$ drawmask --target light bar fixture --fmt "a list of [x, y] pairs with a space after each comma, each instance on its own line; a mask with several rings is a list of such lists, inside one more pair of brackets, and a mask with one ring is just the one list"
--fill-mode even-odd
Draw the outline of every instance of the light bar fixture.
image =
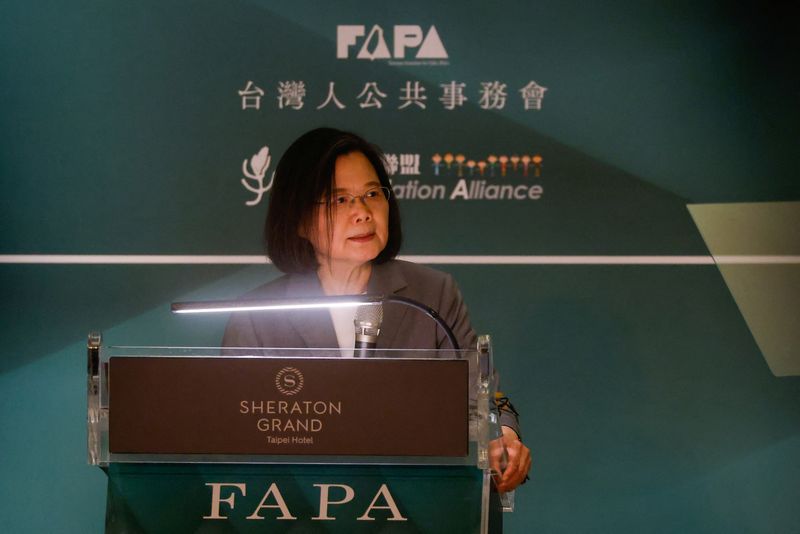
[[195, 313], [249, 312], [256, 311], [270, 311], [316, 309], [324, 309], [354, 307], [366, 305], [380, 305], [384, 300], [384, 296], [354, 295], [345, 295], [343, 296], [288, 299], [218, 301], [176, 302], [171, 305], [171, 312], [184, 314]]

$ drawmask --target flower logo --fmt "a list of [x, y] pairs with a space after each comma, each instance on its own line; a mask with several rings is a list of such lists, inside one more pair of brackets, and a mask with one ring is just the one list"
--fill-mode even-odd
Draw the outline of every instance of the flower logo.
[[[245, 202], [246, 205], [251, 207], [259, 204], [264, 194], [269, 191], [274, 180], [274, 170], [268, 184], [264, 186], [264, 179], [268, 168], [271, 162], [271, 157], [269, 153], [269, 148], [266, 144], [255, 154], [248, 159], [244, 159], [242, 163], [242, 171], [245, 177], [241, 179], [242, 185], [249, 191], [257, 196], [253, 199]], [[255, 182], [252, 185], [250, 181]]]

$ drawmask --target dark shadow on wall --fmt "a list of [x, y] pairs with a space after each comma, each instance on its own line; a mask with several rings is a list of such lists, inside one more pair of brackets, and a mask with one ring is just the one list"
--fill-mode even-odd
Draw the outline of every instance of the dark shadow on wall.
[[[86, 265], [3, 265], [0, 270], [4, 286], [3, 306], [0, 312], [1, 336], [3, 340], [3, 357], [0, 361], [0, 373], [6, 372], [85, 339], [90, 331], [104, 331], [156, 307], [163, 308], [163, 319], [154, 318], [156, 322], [167, 323], [176, 321], [169, 312], [169, 303], [198, 287], [202, 287], [237, 271], [240, 267], [224, 266], [174, 266]], [[131, 339], [105, 340], [117, 344], [158, 344], [163, 340], [162, 326], [144, 322], [141, 331]], [[82, 365], [86, 354], [75, 354], [76, 365]], [[209, 328], [207, 322], [197, 321], [198, 328]], [[264, 266], [264, 280], [269, 276], [268, 267]], [[186, 340], [178, 339], [172, 342], [187, 344]], [[218, 335], [221, 340], [221, 330], [215, 325]], [[216, 298], [234, 298], [236, 294]], [[225, 317], [220, 320], [224, 326]]]

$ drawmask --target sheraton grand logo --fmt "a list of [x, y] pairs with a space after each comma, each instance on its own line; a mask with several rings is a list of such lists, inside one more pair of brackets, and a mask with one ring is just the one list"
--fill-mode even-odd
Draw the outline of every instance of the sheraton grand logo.
[[[431, 154], [387, 152], [385, 156], [385, 164], [395, 196], [401, 200], [428, 201], [477, 201], [540, 201], [544, 196], [544, 156], [535, 150], [474, 154], [442, 149]], [[242, 177], [239, 182], [250, 195], [243, 203], [250, 208], [259, 205], [267, 192], [271, 189], [275, 172], [270, 170], [271, 159], [269, 147], [265, 144], [258, 151], [242, 161]], [[295, 380], [294, 375], [286, 375], [286, 380]], [[290, 391], [295, 386], [287, 386], [285, 390]]]
[[275, 380], [275, 384], [278, 391], [287, 396], [291, 396], [296, 394], [303, 388], [304, 382], [304, 377], [301, 371], [294, 367], [283, 367], [277, 374]]

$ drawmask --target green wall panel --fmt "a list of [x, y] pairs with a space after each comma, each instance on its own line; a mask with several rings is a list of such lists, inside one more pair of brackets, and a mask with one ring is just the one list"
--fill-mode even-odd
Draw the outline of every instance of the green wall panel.
[[[432, 155], [541, 154], [540, 176], [515, 171], [481, 178], [490, 184], [540, 185], [544, 192], [539, 200], [401, 200], [407, 255], [686, 256], [710, 260], [709, 248], [685, 206], [696, 203], [797, 201], [800, 197], [795, 160], [798, 120], [795, 21], [787, 7], [721, 2], [499, 2], [384, 3], [342, 2], [95, 2], [6, 2], [0, 9], [0, 258], [0, 334], [5, 343], [0, 363], [0, 529], [4, 532], [91, 532], [103, 530], [106, 475], [85, 465], [85, 335], [99, 329], [110, 343], [211, 345], [220, 339], [226, 318], [189, 319], [168, 314], [172, 301], [231, 298], [277, 275], [271, 266], [215, 265], [43, 265], [15, 261], [21, 254], [258, 255], [266, 202], [248, 208], [252, 196], [241, 186], [243, 161], [268, 145], [274, 165], [292, 140], [311, 127], [329, 125], [356, 130], [391, 153], [419, 155], [419, 175], [394, 175], [395, 185], [411, 179], [452, 189], [459, 181], [456, 168], [433, 170]], [[493, 335], [504, 388], [522, 414], [523, 434], [535, 457], [531, 480], [517, 492], [517, 511], [506, 518], [506, 532], [791, 532], [799, 530], [800, 388], [797, 376], [773, 376], [721, 273], [711, 261], [704, 264], [650, 265], [438, 265], [455, 275], [468, 303], [476, 330]], [[336, 58], [336, 25], [380, 25], [389, 40], [395, 25], [435, 26], [449, 56], [444, 66]], [[304, 80], [307, 91], [303, 109], [278, 109], [278, 83]], [[508, 84], [504, 109], [481, 109], [479, 88], [487, 80]], [[454, 111], [442, 108], [440, 83], [465, 82], [468, 101]], [[427, 109], [396, 109], [406, 81], [426, 87]], [[518, 90], [532, 79], [547, 88], [540, 110], [524, 111]], [[360, 109], [356, 95], [371, 81], [387, 94], [383, 109]], [[250, 79], [265, 91], [260, 110], [243, 110], [238, 93]], [[347, 109], [318, 109], [331, 82]]]

